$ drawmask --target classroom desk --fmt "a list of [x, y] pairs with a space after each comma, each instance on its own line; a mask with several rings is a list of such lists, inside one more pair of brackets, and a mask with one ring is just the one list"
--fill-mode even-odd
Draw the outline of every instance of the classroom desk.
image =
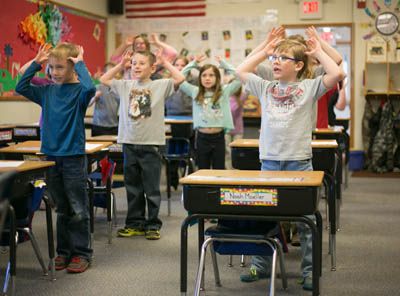
[[[183, 221], [181, 228], [181, 269], [180, 273], [181, 279], [181, 295], [186, 295], [187, 289], [187, 266], [188, 224], [198, 219], [198, 227], [199, 253], [204, 240], [204, 218], [232, 219], [275, 221], [289, 221], [306, 223], [312, 231], [313, 295], [319, 295], [319, 286], [321, 271], [322, 218], [318, 210], [319, 194], [319, 189], [322, 183], [324, 173], [320, 171], [297, 172], [293, 171], [251, 171], [229, 170], [199, 170], [179, 180], [183, 187], [183, 195], [184, 207], [189, 213], [188, 217]], [[316, 225], [307, 215], [316, 215]], [[236, 194], [240, 190], [243, 194]]]
[[175, 115], [177, 116], [166, 116], [164, 120], [165, 125], [165, 129], [166, 135], [170, 135], [174, 137], [181, 137], [189, 139], [192, 137], [193, 133], [193, 121], [192, 116], [181, 116]]
[[[12, 188], [12, 194], [10, 204], [13, 205], [13, 200], [25, 194], [27, 189], [25, 185], [34, 180], [44, 178], [45, 175], [48, 168], [55, 165], [55, 163], [51, 161], [14, 161], [0, 160], [0, 174], [10, 171], [16, 171], [17, 175]], [[46, 206], [46, 222], [47, 228], [48, 248], [50, 272], [52, 280], [55, 280], [55, 252], [53, 232], [53, 224], [52, 220], [51, 207], [47, 198], [43, 198]], [[10, 270], [11, 280], [10, 285], [12, 288], [12, 296], [15, 292], [16, 262], [16, 240], [11, 238], [15, 237], [16, 229], [15, 213], [13, 207], [9, 207], [9, 215], [13, 221], [10, 221], [10, 233], [14, 233], [10, 237]]]
[[32, 140], [40, 140], [40, 127], [38, 122], [33, 122], [35, 123], [30, 123], [16, 124], [13, 131], [13, 138], [14, 142], [20, 142]]
[[347, 118], [336, 118], [335, 121], [335, 125], [339, 126], [343, 126], [343, 127], [345, 131], [348, 130], [350, 121], [351, 120], [348, 116]]
[[[6, 147], [0, 149], [0, 156], [2, 156], [6, 159], [42, 160], [46, 160], [46, 156], [40, 152], [41, 141], [27, 141], [18, 144]], [[88, 167], [87, 169], [89, 174], [97, 170], [98, 166], [97, 162], [103, 158], [108, 154], [108, 148], [113, 142], [86, 142], [86, 151]], [[89, 197], [90, 219], [90, 223], [91, 233], [93, 236], [94, 230], [94, 215], [93, 208], [94, 190], [92, 182], [88, 180], [89, 192], [88, 190]]]
[[13, 141], [13, 130], [15, 126], [13, 125], [0, 125], [0, 147], [4, 146]]
[[[349, 149], [348, 145], [346, 143], [345, 136], [345, 132], [344, 127], [336, 126], [332, 128], [327, 128], [315, 129], [313, 132], [313, 139], [335, 139], [339, 145], [338, 147], [339, 155], [338, 162], [338, 166], [335, 175], [336, 181], [336, 188], [335, 193], [337, 198], [339, 202], [338, 205], [342, 204], [342, 194], [343, 174], [343, 170], [345, 175], [345, 181], [344, 186], [347, 187], [348, 181], [348, 166], [343, 165], [343, 156], [342, 158], [343, 153]], [[338, 214], [337, 220], [338, 228], [340, 228], [339, 223], [340, 225], [340, 215], [339, 217], [340, 212], [338, 210], [337, 214]]]
[[[336, 182], [335, 177], [338, 161], [338, 145], [336, 140], [312, 140], [313, 164], [313, 169], [320, 171], [324, 171], [324, 180], [326, 183], [328, 190], [327, 203], [328, 201], [329, 230], [329, 248], [331, 256], [331, 269], [332, 271], [336, 270], [336, 239], [338, 210], [340, 210], [336, 199]], [[228, 144], [231, 148], [232, 164], [232, 168], [243, 170], [261, 170], [261, 164], [259, 158], [259, 139], [238, 139]]]

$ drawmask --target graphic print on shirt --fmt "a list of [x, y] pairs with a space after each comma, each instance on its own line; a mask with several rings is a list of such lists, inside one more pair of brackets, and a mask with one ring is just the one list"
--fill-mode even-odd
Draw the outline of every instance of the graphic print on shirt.
[[148, 89], [137, 89], [133, 88], [130, 93], [129, 98], [129, 102], [128, 115], [135, 120], [140, 119], [146, 118], [151, 116], [151, 91]]
[[204, 100], [202, 104], [202, 109], [200, 113], [200, 118], [202, 122], [206, 124], [206, 123], [211, 122], [222, 119], [224, 117], [223, 116], [220, 103], [218, 102], [213, 103], [212, 101], [212, 97], [208, 98], [204, 98]]
[[277, 85], [275, 85], [267, 90], [266, 112], [271, 119], [268, 121], [270, 127], [281, 128], [285, 128], [289, 126], [289, 122], [293, 119], [293, 115], [296, 111], [304, 102], [302, 98], [304, 91], [296, 85], [292, 86], [288, 86], [285, 88], [281, 88]]

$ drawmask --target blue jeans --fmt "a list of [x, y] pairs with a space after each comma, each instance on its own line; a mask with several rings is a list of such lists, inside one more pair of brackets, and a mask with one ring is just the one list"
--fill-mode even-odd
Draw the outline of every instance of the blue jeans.
[[[141, 145], [123, 144], [124, 164], [123, 163], [124, 175], [124, 179], [127, 195], [128, 208], [125, 226], [131, 228], [137, 228], [147, 230], [158, 230], [162, 227], [162, 222], [158, 217], [161, 200], [160, 186], [161, 166], [161, 157], [158, 146], [150, 145]], [[148, 217], [146, 221], [145, 212], [146, 200], [147, 201]]]
[[57, 220], [57, 254], [65, 257], [78, 256], [90, 260], [93, 252], [90, 246], [89, 208], [88, 202], [87, 183], [87, 160], [85, 155], [76, 155], [74, 156], [48, 156], [46, 160], [55, 161], [56, 165], [48, 170], [47, 183], [49, 191], [56, 204]]
[[[303, 223], [296, 223], [297, 225], [300, 241], [302, 253], [302, 261], [301, 266], [303, 279], [304, 278], [312, 275], [312, 235], [311, 230], [308, 226]], [[271, 171], [313, 171], [311, 158], [310, 160], [292, 161], [284, 161], [262, 160], [262, 165], [261, 169]], [[252, 266], [256, 268], [259, 273], [268, 274], [270, 269], [271, 263], [271, 257], [261, 256], [252, 256]], [[315, 222], [315, 215], [311, 215], [307, 216]]]

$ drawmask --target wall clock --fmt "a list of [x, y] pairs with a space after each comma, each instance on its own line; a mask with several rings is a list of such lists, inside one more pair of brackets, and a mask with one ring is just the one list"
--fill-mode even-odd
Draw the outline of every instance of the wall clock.
[[397, 15], [391, 12], [386, 11], [388, 12], [383, 12], [376, 16], [375, 23], [375, 27], [377, 31], [381, 34], [386, 36], [390, 36], [398, 32], [399, 26], [399, 19]]

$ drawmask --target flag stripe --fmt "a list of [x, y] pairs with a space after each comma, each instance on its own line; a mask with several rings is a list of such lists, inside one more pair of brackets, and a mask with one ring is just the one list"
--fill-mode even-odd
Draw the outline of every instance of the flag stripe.
[[184, 1], [180, 0], [150, 0], [146, 1], [140, 0], [125, 0], [125, 16], [128, 18], [145, 18], [168, 17], [180, 17], [201, 16], [205, 16], [206, 4], [205, 0], [188, 0]]
[[150, 7], [132, 8], [128, 8], [127, 7], [126, 12], [138, 12], [157, 11], [176, 10], [183, 10], [204, 9], [205, 7], [205, 5], [201, 5], [185, 6], [181, 6], [175, 5], [177, 6], [158, 7]]
[[193, 2], [205, 2], [205, 0], [129, 0], [125, 1], [126, 6], [127, 5], [146, 4], [150, 4], [165, 3], [182, 2], [182, 3]]

